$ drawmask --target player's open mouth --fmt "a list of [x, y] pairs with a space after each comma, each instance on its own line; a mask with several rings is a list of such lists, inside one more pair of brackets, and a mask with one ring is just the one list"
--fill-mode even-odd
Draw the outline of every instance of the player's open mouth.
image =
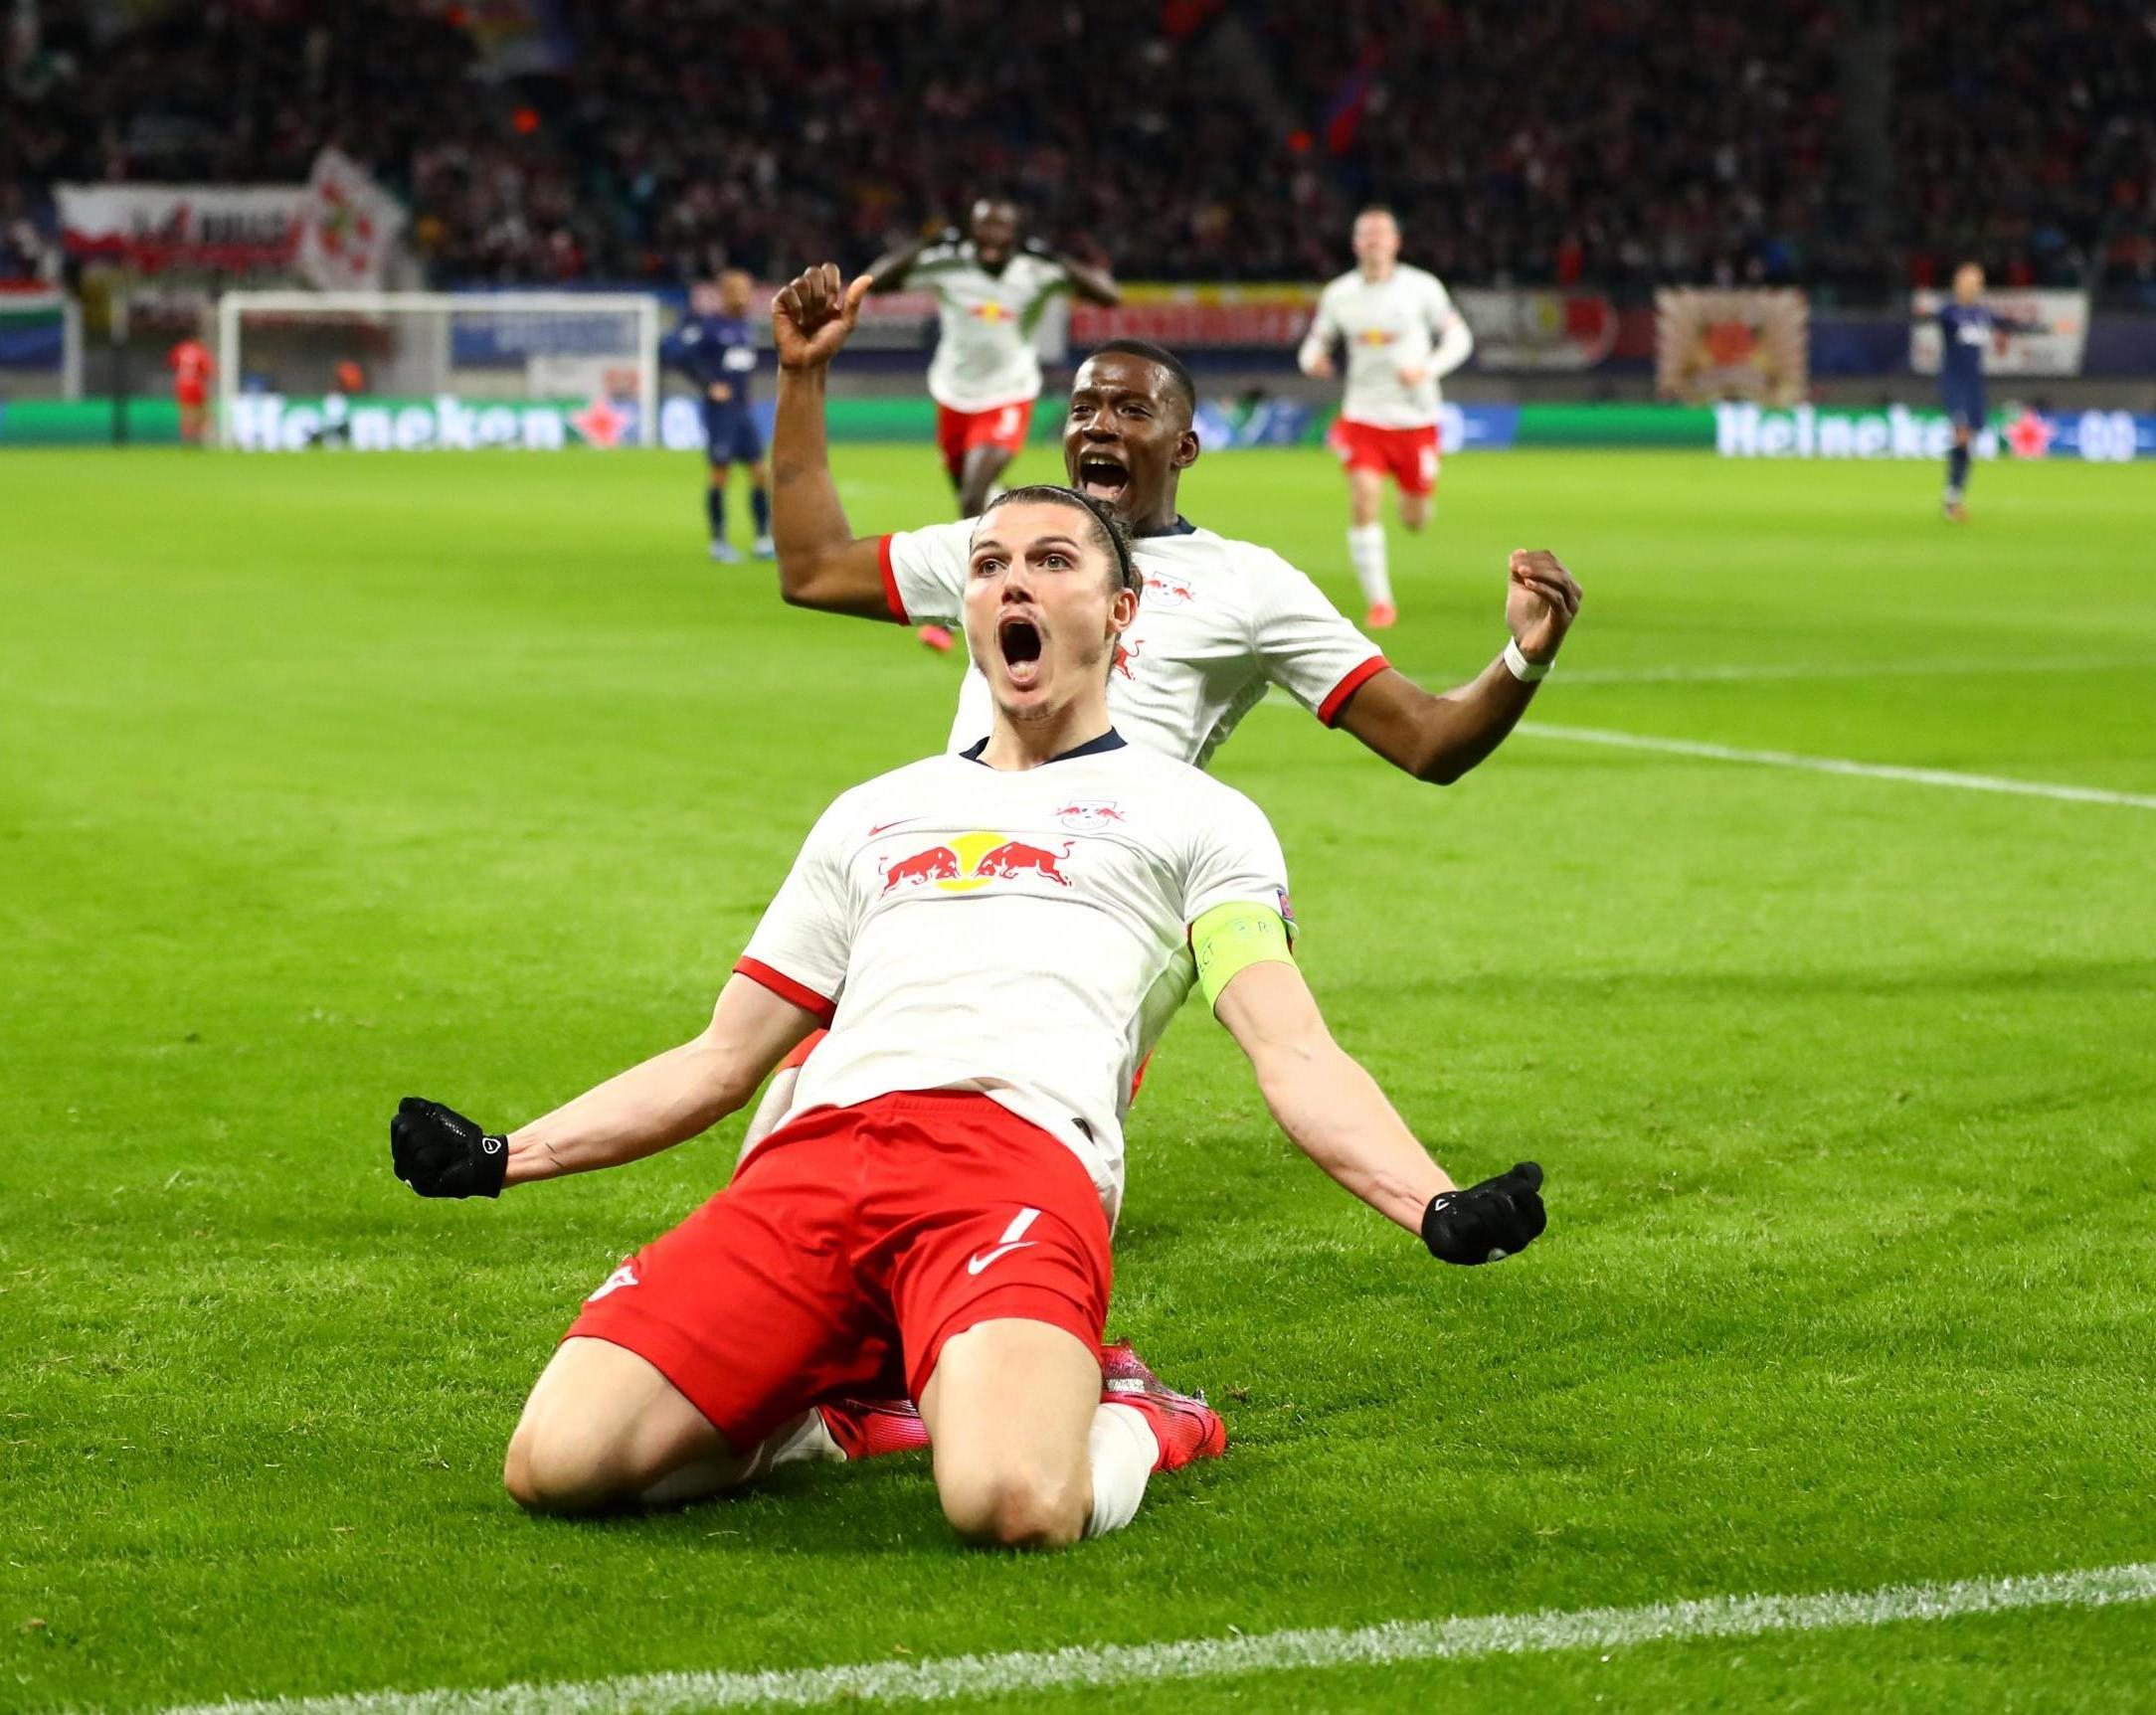
[[1080, 459], [1078, 467], [1079, 489], [1088, 496], [1112, 504], [1121, 498], [1129, 486], [1130, 476], [1128, 469], [1120, 460], [1101, 454], [1088, 454]]
[[1042, 637], [1037, 625], [1030, 619], [1013, 615], [1002, 618], [998, 623], [997, 640], [1006, 669], [1014, 685], [1024, 689], [1037, 681], [1041, 667]]

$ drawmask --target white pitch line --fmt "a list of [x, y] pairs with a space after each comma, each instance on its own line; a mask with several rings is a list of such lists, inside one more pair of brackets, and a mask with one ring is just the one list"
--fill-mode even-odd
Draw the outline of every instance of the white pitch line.
[[1524, 723], [1516, 730], [1527, 736], [1724, 762], [1779, 767], [1832, 774], [1875, 778], [1950, 788], [2156, 810], [2156, 795], [2130, 793], [2084, 786], [1770, 751], [1748, 750], [1702, 742], [1630, 734], [1598, 729]]
[[686, 1715], [693, 1711], [920, 1702], [1286, 1671], [1581, 1650], [1605, 1651], [1667, 1641], [1752, 1637], [2055, 1608], [2092, 1608], [2156, 1601], [2156, 1562], [2020, 1577], [1890, 1586], [1867, 1592], [1717, 1598], [1648, 1606], [1387, 1623], [1355, 1629], [1321, 1629], [1128, 1645], [1107, 1645], [753, 1672], [703, 1671], [471, 1690], [377, 1691], [336, 1696], [195, 1705], [163, 1715]]
[[1899, 661], [1895, 662], [1685, 664], [1642, 668], [1562, 669], [1560, 681], [1564, 686], [1788, 681], [1942, 676], [1990, 677], [2006, 675], [2138, 670], [2156, 666], [2156, 660], [2146, 656], [2107, 658], [2081, 656], [2055, 659]]

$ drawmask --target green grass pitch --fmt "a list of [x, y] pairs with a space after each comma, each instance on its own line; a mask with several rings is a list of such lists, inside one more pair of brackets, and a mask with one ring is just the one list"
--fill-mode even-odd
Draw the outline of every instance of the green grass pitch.
[[[920, 1458], [805, 1472], [679, 1515], [570, 1525], [523, 1518], [498, 1488], [499, 1455], [524, 1393], [583, 1292], [723, 1181], [742, 1122], [644, 1164], [474, 1205], [422, 1203], [390, 1177], [385, 1120], [409, 1091], [511, 1124], [692, 1031], [814, 813], [839, 789], [943, 742], [956, 674], [897, 629], [786, 610], [767, 568], [705, 563], [695, 460], [657, 454], [268, 457], [15, 452], [0, 460], [0, 1709], [140, 1711], [190, 1701], [882, 1660], [2063, 1570], [2156, 1558], [2156, 812], [1520, 737], [1461, 786], [1420, 787], [1290, 707], [1254, 712], [1217, 767], [1272, 812], [1294, 872], [1307, 969], [1339, 1034], [1461, 1177], [1542, 1160], [1552, 1225], [1532, 1254], [1494, 1270], [1451, 1271], [1320, 1179], [1271, 1127], [1231, 1046], [1195, 1007], [1171, 1031], [1135, 1115], [1113, 1326], [1230, 1418], [1227, 1458], [1156, 1485], [1134, 1528], [1056, 1559], [986, 1557], [952, 1545]], [[1695, 455], [1523, 453], [1452, 461], [1434, 533], [1393, 542], [1404, 618], [1386, 652], [1425, 684], [1457, 681], [1497, 650], [1505, 551], [1557, 547], [1589, 598], [1537, 722], [2156, 794], [2156, 474], [2064, 464], [1980, 469], [1966, 528], [1939, 522], [1931, 467], [1732, 464]], [[2142, 1606], [1118, 1690], [1115, 1707], [2137, 1709], [2150, 1697], [2156, 1611]], [[1209, 457], [1184, 489], [1194, 519], [1280, 548], [1348, 603], [1339, 473], [1321, 452]], [[839, 450], [857, 528], [930, 522], [949, 501], [926, 448]], [[1013, 1701], [1034, 1712], [1100, 1706], [1073, 1691]]]

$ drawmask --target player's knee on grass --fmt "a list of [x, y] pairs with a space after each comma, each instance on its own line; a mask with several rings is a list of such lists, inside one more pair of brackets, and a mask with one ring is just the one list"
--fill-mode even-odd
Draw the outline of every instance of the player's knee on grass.
[[1070, 1546], [1082, 1536], [1090, 1504], [1090, 1478], [1083, 1466], [1062, 1467], [1036, 1460], [1013, 1459], [947, 1473], [939, 1459], [937, 1479], [943, 1509], [954, 1530], [972, 1545], [1019, 1550], [1055, 1549]]
[[1019, 1317], [983, 1322], [948, 1340], [920, 1401], [934, 1452], [935, 1478], [946, 1518], [963, 1538], [977, 1545], [1020, 1549], [1064, 1548], [1082, 1536], [1092, 1501], [1088, 1436], [1101, 1389], [1097, 1348], [1061, 1327]]
[[1431, 510], [1428, 496], [1403, 493], [1400, 498], [1399, 508], [1401, 524], [1408, 530], [1419, 531], [1426, 525]]
[[710, 1423], [645, 1359], [601, 1339], [573, 1338], [564, 1342], [533, 1390], [506, 1452], [503, 1478], [508, 1494], [529, 1511], [563, 1514], [586, 1513], [632, 1502], [683, 1465], [699, 1459], [729, 1459], [732, 1453]]

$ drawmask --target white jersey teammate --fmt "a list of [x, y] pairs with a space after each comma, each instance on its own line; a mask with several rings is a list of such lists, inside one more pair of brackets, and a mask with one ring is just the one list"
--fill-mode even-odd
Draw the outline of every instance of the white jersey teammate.
[[572, 1513], [692, 1499], [752, 1478], [779, 1461], [839, 1455], [815, 1405], [836, 1390], [902, 1386], [921, 1402], [944, 1515], [966, 1540], [1004, 1547], [1055, 1548], [1129, 1524], [1153, 1474], [1222, 1452], [1226, 1429], [1202, 1399], [1175, 1394], [1102, 1337], [1112, 1278], [1111, 1231], [1123, 1181], [1120, 1122], [1149, 993], [1187, 943], [1214, 1014], [1246, 1053], [1269, 1111], [1294, 1142], [1340, 1184], [1453, 1264], [1484, 1264], [1521, 1251], [1545, 1225], [1533, 1163], [1461, 1191], [1328, 1031], [1293, 959], [1279, 844], [1254, 804], [1185, 765], [1123, 743], [1103, 695], [1113, 645], [1138, 608], [1140, 577], [1112, 514], [1068, 489], [1017, 489], [986, 515], [972, 541], [964, 619], [971, 652], [991, 683], [994, 729], [964, 756], [937, 756], [842, 795], [820, 819], [700, 1033], [504, 1138], [437, 1104], [408, 1097], [391, 1127], [395, 1169], [421, 1195], [464, 1197], [633, 1159], [701, 1132], [740, 1103], [788, 1046], [822, 1021], [831, 1033], [808, 1073], [804, 1114], [768, 1140], [702, 1210], [626, 1261], [591, 1296], [535, 1387], [507, 1451], [505, 1484], [529, 1509]]
[[984, 198], [974, 203], [965, 237], [953, 229], [913, 242], [878, 258], [867, 271], [874, 291], [887, 292], [911, 286], [933, 291], [939, 304], [939, 340], [928, 374], [928, 389], [937, 406], [937, 439], [963, 518], [979, 515], [1004, 469], [1024, 446], [1042, 376], [1032, 336], [1052, 297], [1066, 290], [1103, 307], [1120, 302], [1120, 292], [1110, 274], [1035, 241], [1020, 244], [1018, 210], [1007, 200]]
[[1375, 629], [1397, 621], [1381, 514], [1383, 484], [1388, 474], [1398, 486], [1401, 523], [1419, 532], [1427, 520], [1439, 468], [1440, 379], [1467, 361], [1474, 348], [1472, 332], [1435, 275], [1399, 261], [1400, 232], [1391, 211], [1373, 206], [1357, 215], [1351, 239], [1357, 266], [1327, 284], [1299, 354], [1300, 367], [1313, 377], [1334, 375], [1333, 348], [1341, 344], [1348, 354], [1344, 404], [1328, 439], [1348, 472], [1350, 512], [1348, 553], [1367, 604], [1367, 623]]

